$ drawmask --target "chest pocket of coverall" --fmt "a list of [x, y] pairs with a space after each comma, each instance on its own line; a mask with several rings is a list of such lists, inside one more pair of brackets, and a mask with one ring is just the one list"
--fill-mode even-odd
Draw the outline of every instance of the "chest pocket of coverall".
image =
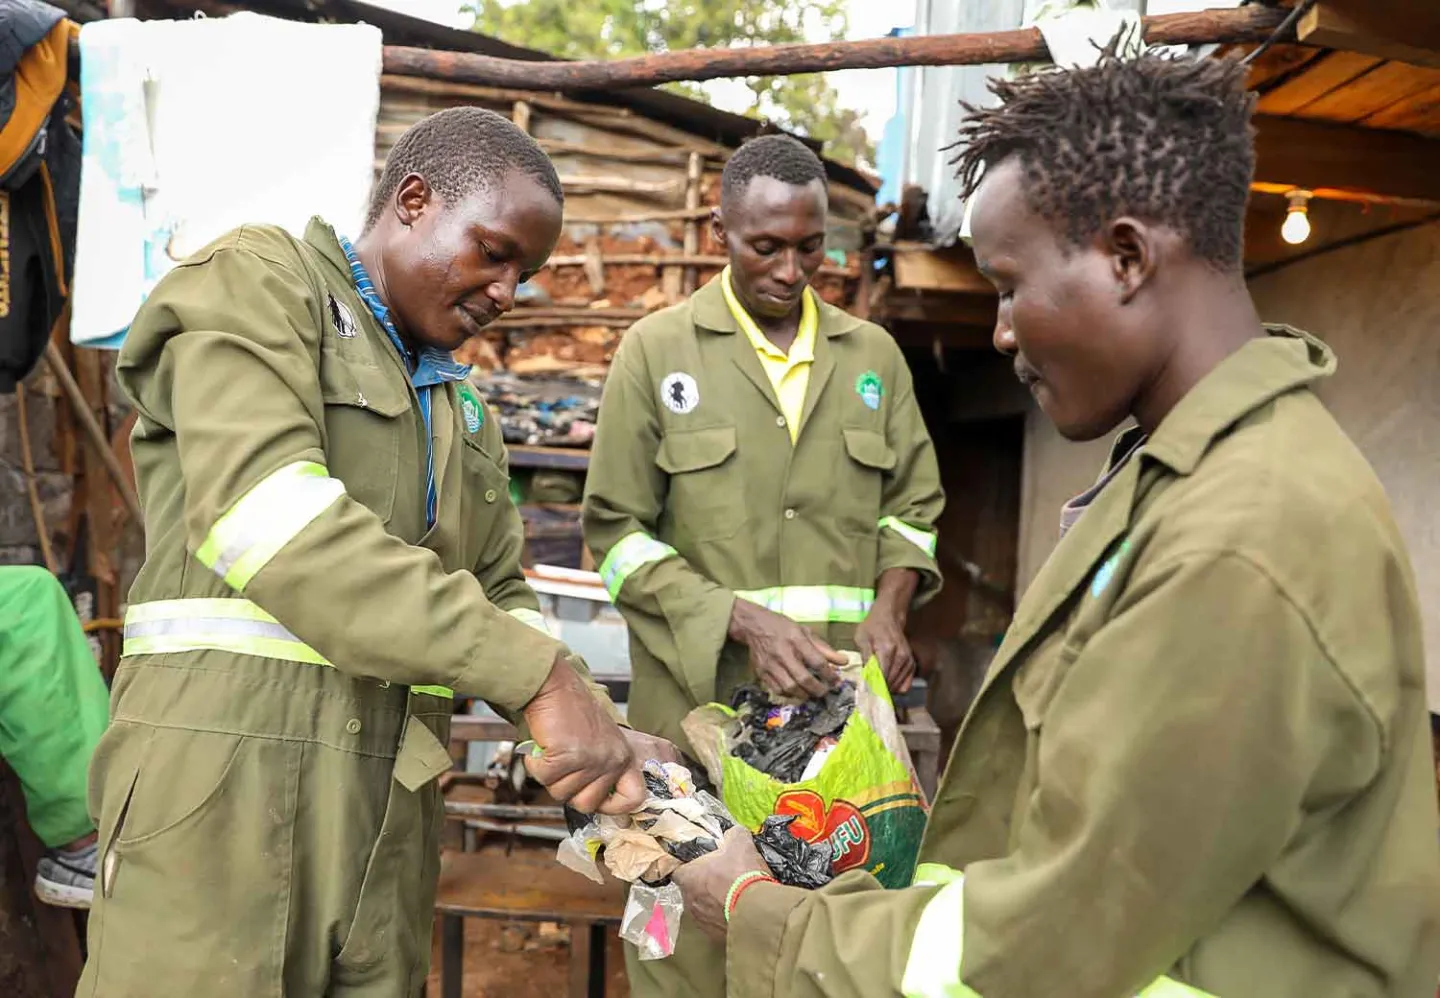
[[393, 510], [397, 485], [400, 441], [406, 422], [401, 416], [411, 407], [407, 394], [386, 371], [377, 366], [345, 358], [328, 338], [322, 343], [320, 375], [326, 434], [326, 459], [330, 476], [342, 480], [349, 495], [388, 523]]
[[669, 476], [668, 494], [665, 503], [666, 515], [675, 522], [682, 523], [685, 538], [694, 541], [721, 540], [734, 536], [744, 521], [744, 483], [736, 455], [737, 439], [735, 427], [731, 425], [670, 432], [663, 438], [655, 460], [656, 465]]
[[857, 427], [843, 427], [842, 432], [846, 459], [842, 460], [832, 507], [843, 532], [872, 538], [878, 528], [884, 476], [895, 468], [898, 456], [887, 444], [883, 435], [876, 431]]
[[465, 568], [473, 569], [486, 549], [497, 524], [499, 511], [505, 508], [504, 500], [509, 488], [509, 479], [496, 460], [489, 455], [474, 436], [462, 434], [462, 460], [464, 493], [462, 506], [464, 519], [462, 529]]

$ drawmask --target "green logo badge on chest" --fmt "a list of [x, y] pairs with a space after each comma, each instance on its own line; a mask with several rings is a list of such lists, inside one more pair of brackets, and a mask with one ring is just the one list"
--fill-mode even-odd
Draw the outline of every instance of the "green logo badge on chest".
[[460, 386], [458, 390], [459, 404], [467, 432], [473, 434], [479, 431], [483, 424], [484, 418], [484, 410], [477, 395], [467, 383]]
[[873, 411], [879, 409], [883, 396], [883, 384], [877, 373], [868, 370], [857, 379], [855, 389], [863, 404]]

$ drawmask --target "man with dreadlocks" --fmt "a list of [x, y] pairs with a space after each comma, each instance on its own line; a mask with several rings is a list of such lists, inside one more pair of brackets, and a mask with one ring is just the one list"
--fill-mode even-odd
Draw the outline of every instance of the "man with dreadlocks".
[[397, 141], [375, 190], [369, 218], [354, 243], [317, 218], [300, 239], [275, 226], [246, 226], [221, 238], [165, 276], [132, 322], [117, 375], [140, 415], [132, 445], [147, 523], [147, 557], [129, 594], [123, 659], [114, 681], [112, 720], [93, 757], [91, 802], [98, 807], [100, 861], [81, 996], [139, 996], [416, 998], [427, 976], [443, 807], [435, 777], [446, 770], [453, 691], [483, 698], [527, 726], [544, 754], [527, 762], [539, 780], [582, 810], [630, 811], [644, 796], [634, 756], [664, 755], [667, 747], [619, 728], [612, 707], [546, 627], [519, 565], [523, 527], [506, 491], [506, 458], [499, 429], [450, 353], [513, 305], [517, 283], [544, 263], [560, 233], [562, 190], [552, 165], [533, 140], [504, 117], [476, 108], [454, 108], [419, 121]]
[[[820, 300], [808, 285], [824, 260], [828, 201], [823, 164], [796, 139], [774, 134], [745, 143], [726, 163], [713, 228], [729, 257], [729, 267], [684, 303], [643, 319], [625, 335], [605, 387], [585, 499], [583, 527], [607, 586], [628, 624], [633, 675], [628, 717], [637, 727], [683, 744], [682, 719], [696, 705], [729, 698], [739, 685], [759, 679], [771, 691], [803, 698], [825, 693], [842, 648], [876, 655], [893, 689], [907, 689], [915, 664], [903, 630], [909, 609], [938, 590], [934, 526], [943, 501], [932, 444], [922, 421], [905, 360], [890, 334]], [[639, 996], [721, 995], [724, 990], [724, 953], [687, 924], [671, 959], [641, 963], [627, 947], [631, 988]]]
[[1229, 61], [1104, 54], [1095, 66], [994, 83], [999, 106], [970, 113], [959, 164], [973, 208], [974, 253], [1001, 296], [994, 341], [1065, 437], [1092, 440], [1133, 417], [1098, 484], [1064, 507], [1061, 543], [1024, 597], [958, 740], [932, 810], [914, 886], [884, 893], [865, 873], [850, 873], [812, 894], [758, 879], [765, 867], [744, 835], [676, 873], [690, 913], [718, 936], [728, 929], [730, 996], [906, 995], [912, 998], [1200, 998], [1417, 998], [1434, 994], [1440, 967], [1435, 803], [1426, 735], [1420, 618], [1408, 561], [1378, 479], [1311, 390], [1336, 364], [1325, 345], [1297, 330], [1261, 325], [1241, 271], [1242, 224], [1254, 161], [1244, 67]]

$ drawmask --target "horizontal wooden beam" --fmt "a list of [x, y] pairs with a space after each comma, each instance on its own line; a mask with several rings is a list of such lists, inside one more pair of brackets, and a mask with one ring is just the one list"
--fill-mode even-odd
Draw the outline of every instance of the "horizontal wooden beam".
[[1422, 66], [1440, 67], [1440, 4], [1427, 0], [1322, 0], [1302, 16], [1297, 26], [1297, 39], [1309, 45], [1353, 51]]
[[1440, 141], [1410, 134], [1293, 118], [1258, 115], [1256, 119], [1256, 160], [1255, 189], [1278, 194], [1297, 187], [1310, 190], [1322, 197], [1343, 200], [1425, 206], [1440, 205]]
[[[1049, 58], [1049, 51], [1038, 28], [1023, 28], [1009, 31], [871, 39], [826, 43], [683, 50], [612, 61], [539, 62], [507, 59], [477, 54], [395, 46], [384, 47], [384, 72], [495, 86], [550, 91], [598, 90], [730, 77], [786, 75], [852, 69], [936, 65], [975, 65], [1037, 61]], [[1230, 10], [1214, 10], [1143, 17], [1142, 24], [1146, 43], [1161, 45], [1258, 42], [1267, 39], [1284, 20], [1286, 11], [1256, 5]]]

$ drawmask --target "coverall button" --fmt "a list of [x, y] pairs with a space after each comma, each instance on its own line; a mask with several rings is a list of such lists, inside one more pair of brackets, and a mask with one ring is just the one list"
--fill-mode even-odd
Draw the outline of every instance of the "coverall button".
[[497, 491], [490, 489], [484, 493], [484, 498], [487, 503], [492, 503], [496, 501], [497, 497]]
[[785, 427], [786, 423], [786, 418], [782, 415], [776, 417], [776, 423], [777, 427]]
[[345, 730], [350, 734], [354, 735], [360, 732], [362, 727], [361, 722], [358, 718], [350, 718], [345, 725]]
[[795, 508], [788, 508], [784, 510], [784, 517], [788, 520], [794, 520], [797, 514]]

